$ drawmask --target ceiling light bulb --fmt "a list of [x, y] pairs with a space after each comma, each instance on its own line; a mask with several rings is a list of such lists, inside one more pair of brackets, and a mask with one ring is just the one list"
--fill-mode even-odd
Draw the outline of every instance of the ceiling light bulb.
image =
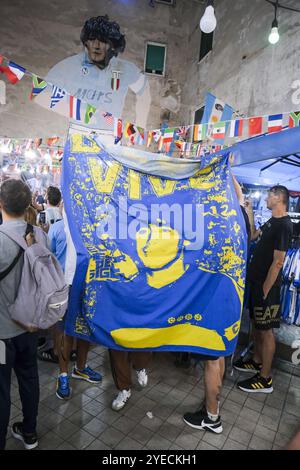
[[215, 30], [217, 23], [217, 22], [214, 11], [214, 7], [210, 5], [206, 7], [206, 9], [204, 14], [200, 21], [200, 28], [202, 32], [207, 34], [211, 33]]
[[278, 30], [278, 21], [275, 19], [272, 24], [272, 27], [271, 32], [268, 39], [270, 43], [274, 45], [275, 44], [279, 41], [280, 37]]

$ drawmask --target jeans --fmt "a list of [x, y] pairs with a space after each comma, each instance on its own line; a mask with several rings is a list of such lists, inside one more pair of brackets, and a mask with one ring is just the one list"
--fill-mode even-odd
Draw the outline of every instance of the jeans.
[[12, 369], [15, 372], [18, 382], [20, 398], [22, 403], [23, 419], [23, 431], [26, 433], [32, 433], [36, 432], [39, 398], [39, 384], [37, 360], [37, 353], [38, 335], [35, 333], [25, 333], [13, 338], [3, 340], [6, 350], [6, 357], [5, 364], [0, 364], [0, 450], [5, 448], [7, 430], [9, 422], [11, 402], [10, 395]]

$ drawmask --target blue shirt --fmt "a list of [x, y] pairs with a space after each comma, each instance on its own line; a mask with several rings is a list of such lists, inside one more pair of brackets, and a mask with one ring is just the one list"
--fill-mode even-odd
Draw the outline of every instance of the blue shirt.
[[48, 234], [50, 241], [51, 246], [51, 250], [58, 260], [64, 272], [65, 271], [66, 253], [67, 246], [66, 235], [64, 227], [64, 220], [59, 220], [50, 226]]

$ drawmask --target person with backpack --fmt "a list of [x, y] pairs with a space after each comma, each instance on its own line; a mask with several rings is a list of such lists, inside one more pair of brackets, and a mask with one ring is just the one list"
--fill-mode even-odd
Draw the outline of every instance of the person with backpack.
[[48, 328], [57, 322], [66, 312], [68, 297], [68, 289], [65, 283], [63, 273], [58, 262], [48, 249], [47, 235], [38, 227], [33, 227], [25, 222], [24, 215], [31, 202], [31, 193], [29, 187], [20, 180], [11, 179], [4, 182], [0, 189], [0, 208], [3, 219], [3, 223], [0, 228], [0, 450], [5, 448], [11, 406], [10, 393], [12, 371], [14, 370], [18, 381], [23, 414], [23, 421], [13, 423], [11, 432], [14, 438], [22, 441], [26, 449], [34, 449], [38, 444], [36, 429], [39, 400], [39, 383], [37, 361], [37, 355], [38, 329]]

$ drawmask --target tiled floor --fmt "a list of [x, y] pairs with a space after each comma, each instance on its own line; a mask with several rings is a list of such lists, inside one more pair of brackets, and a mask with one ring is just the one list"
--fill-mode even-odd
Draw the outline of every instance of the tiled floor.
[[[39, 363], [40, 371], [41, 395], [38, 426], [39, 449], [88, 449], [103, 450], [107, 449], [132, 450], [145, 449], [158, 450], [263, 449], [281, 449], [300, 426], [300, 378], [293, 369], [288, 373], [278, 369], [274, 370], [274, 393], [270, 395], [260, 394], [247, 394], [238, 390], [235, 386], [240, 374], [234, 372], [233, 377], [227, 372], [222, 393], [221, 412], [224, 430], [221, 436], [193, 429], [183, 423], [182, 416], [185, 412], [196, 410], [204, 394], [202, 377], [203, 371], [201, 366], [186, 369], [174, 367], [174, 355], [167, 353], [154, 355], [148, 388], [140, 389], [138, 385], [134, 387], [132, 397], [123, 410], [117, 412], [111, 411], [110, 404], [116, 393], [110, 372], [107, 351], [100, 346], [90, 351], [89, 364], [104, 374], [102, 385], [97, 386], [73, 380], [73, 397], [69, 402], [60, 401], [55, 395], [55, 388], [57, 369], [55, 365], [46, 363]], [[11, 421], [17, 421], [21, 416], [21, 409], [15, 378], [12, 387], [12, 400]], [[23, 449], [22, 445], [9, 436], [6, 449]]]

